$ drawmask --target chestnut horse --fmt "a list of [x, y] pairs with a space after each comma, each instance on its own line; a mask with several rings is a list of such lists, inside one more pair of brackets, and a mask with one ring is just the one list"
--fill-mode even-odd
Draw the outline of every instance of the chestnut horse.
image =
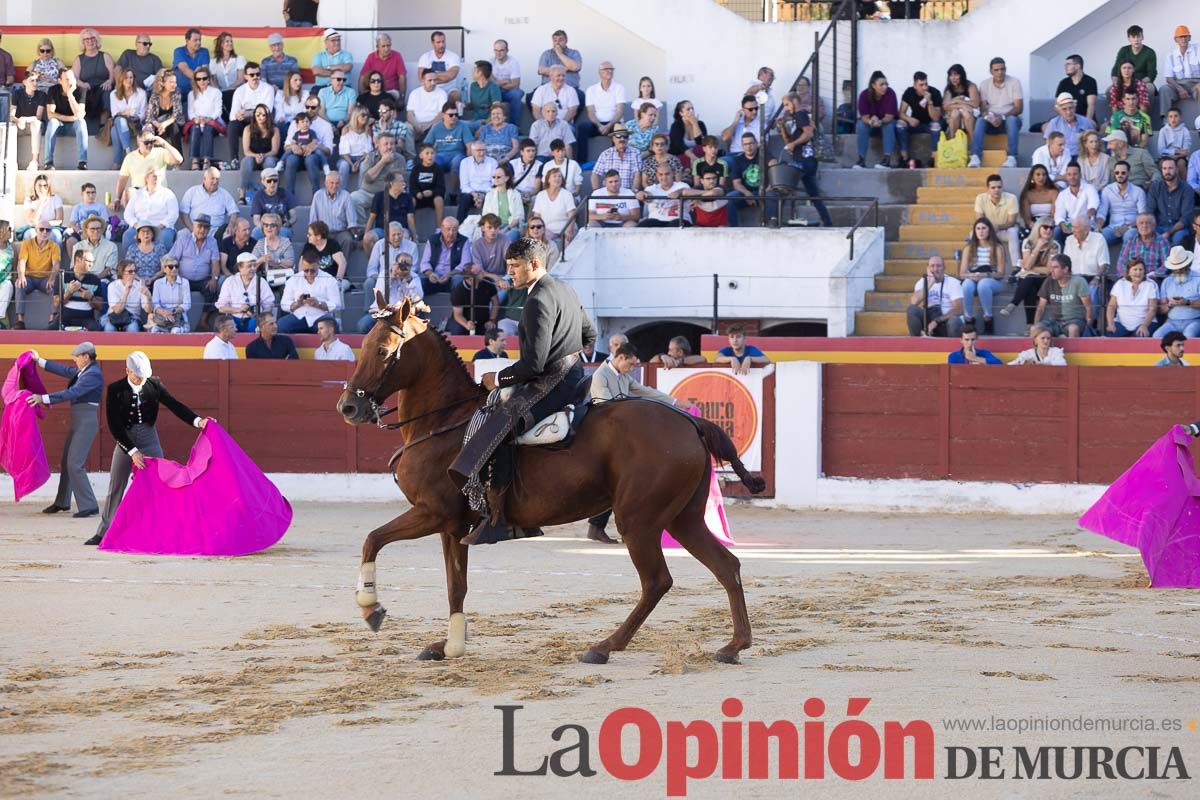
[[[506, 499], [505, 516], [511, 524], [524, 528], [571, 523], [611, 509], [641, 583], [641, 597], [628, 617], [610, 637], [592, 645], [581, 657], [585, 663], [606, 663], [611, 652], [623, 650], [673, 582], [662, 552], [660, 533], [664, 529], [711, 571], [727, 592], [733, 623], [733, 638], [713, 656], [718, 661], [736, 664], [739, 652], [751, 645], [751, 632], [740, 576], [740, 563], [708, 530], [704, 518], [713, 459], [730, 462], [751, 491], [763, 491], [762, 479], [747, 473], [727, 435], [712, 423], [696, 421], [665, 404], [633, 400], [599, 404], [592, 410], [569, 448], [519, 447], [514, 478]], [[378, 630], [386, 612], [377, 599], [375, 568], [377, 554], [388, 543], [440, 533], [447, 575], [450, 617], [448, 638], [428, 645], [417, 658], [439, 660], [464, 654], [466, 621], [462, 609], [467, 589], [467, 546], [459, 542], [479, 517], [446, 472], [460, 448], [467, 422], [486, 397], [448, 340], [415, 314], [408, 299], [389, 308], [377, 291], [377, 306], [386, 310], [363, 340], [360, 359], [337, 407], [349, 425], [378, 421], [385, 399], [396, 395], [403, 447], [394, 463], [394, 479], [413, 507], [367, 535], [363, 545], [357, 601], [371, 629]]]

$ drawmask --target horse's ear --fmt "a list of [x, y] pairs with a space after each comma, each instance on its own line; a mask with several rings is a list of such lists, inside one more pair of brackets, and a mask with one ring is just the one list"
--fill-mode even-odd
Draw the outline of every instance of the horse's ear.
[[413, 312], [411, 299], [407, 296], [405, 296], [399, 310], [400, 318], [400, 323], [403, 324]]
[[382, 293], [377, 287], [374, 291], [375, 307], [381, 311], [388, 306]]

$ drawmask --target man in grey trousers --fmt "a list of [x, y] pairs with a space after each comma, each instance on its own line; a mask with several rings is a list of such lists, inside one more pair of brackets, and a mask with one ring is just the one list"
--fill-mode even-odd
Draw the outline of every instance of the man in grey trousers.
[[63, 450], [57, 494], [53, 503], [42, 511], [47, 515], [70, 510], [73, 492], [77, 510], [73, 517], [84, 518], [96, 515], [100, 510], [86, 471], [86, 463], [90, 450], [98, 432], [98, 413], [104, 384], [94, 345], [84, 340], [70, 352], [76, 366], [70, 367], [48, 361], [32, 351], [40, 368], [69, 380], [66, 390], [49, 394], [28, 396], [27, 401], [30, 405], [40, 404], [49, 405], [70, 401], [71, 425]]

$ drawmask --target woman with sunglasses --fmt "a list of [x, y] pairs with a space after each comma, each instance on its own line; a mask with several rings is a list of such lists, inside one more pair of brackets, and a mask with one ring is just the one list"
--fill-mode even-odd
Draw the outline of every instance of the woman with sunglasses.
[[119, 262], [117, 270], [117, 279], [109, 284], [107, 292], [109, 311], [102, 320], [105, 332], [121, 331], [135, 333], [141, 331], [150, 307], [150, 297], [144, 283], [139, 277], [137, 268], [133, 262], [127, 259]]
[[303, 77], [298, 71], [287, 72], [282, 89], [277, 90], [274, 103], [275, 123], [280, 132], [281, 141], [285, 141], [291, 121], [300, 114], [305, 112], [305, 100], [308, 94], [303, 91]]
[[363, 163], [367, 157], [375, 148], [372, 136], [371, 116], [363, 106], [352, 106], [348, 117], [349, 121], [341, 137], [338, 149], [339, 157], [337, 168], [342, 180], [342, 186], [349, 192], [351, 174], [360, 174]]
[[184, 126], [183, 131], [189, 142], [192, 170], [208, 169], [212, 162], [215, 136], [225, 134], [226, 130], [222, 115], [222, 92], [212, 86], [212, 75], [207, 67], [199, 67], [194, 72], [192, 78], [192, 89], [188, 96], [188, 113], [191, 117]]
[[109, 107], [112, 119], [113, 170], [119, 170], [126, 153], [136, 149], [133, 140], [138, 134], [147, 109], [147, 94], [136, 82], [136, 74], [132, 71], [117, 66], [115, 85], [109, 96]]
[[547, 254], [546, 259], [547, 270], [552, 269], [560, 257], [560, 251], [558, 245], [548, 237], [548, 230], [545, 220], [535, 211], [527, 222], [524, 235], [542, 242], [546, 249]]
[[53, 42], [48, 38], [42, 38], [38, 43], [38, 58], [28, 67], [28, 71], [36, 75], [36, 89], [44, 93], [57, 84], [61, 72], [66, 69], [65, 64], [56, 57]]
[[1038, 293], [1050, 272], [1049, 260], [1062, 251], [1053, 237], [1055, 226], [1051, 217], [1039, 217], [1034, 223], [1029, 236], [1022, 245], [1022, 259], [1019, 271], [1015, 274], [1016, 288], [1013, 298], [1007, 306], [1000, 311], [1001, 316], [1008, 316], [1021, 305], [1025, 306], [1027, 324], [1032, 325], [1038, 299]]
[[666, 134], [659, 133], [652, 136], [649, 154], [643, 159], [642, 164], [643, 186], [650, 186], [657, 182], [657, 169], [660, 164], [668, 166], [679, 179], [690, 184], [690, 170], [684, 170], [680, 160], [668, 152], [669, 139]]
[[511, 165], [503, 162], [492, 171], [492, 188], [485, 197], [482, 209], [483, 215], [493, 214], [501, 220], [501, 234], [507, 237], [510, 242], [515, 242], [520, 236], [525, 220], [524, 202], [521, 195], [513, 186], [513, 178]]
[[384, 90], [384, 76], [379, 71], [373, 71], [368, 74], [364, 71], [363, 82], [364, 86], [360, 91], [357, 98], [357, 103], [365, 109], [372, 121], [377, 121], [379, 117], [379, 107], [385, 97], [392, 97]]
[[149, 320], [150, 333], [187, 333], [190, 329], [189, 313], [191, 306], [191, 288], [188, 280], [180, 276], [178, 260], [172, 257], [164, 257], [160, 263], [164, 276], [154, 283], [151, 298], [151, 312]]
[[174, 71], [168, 67], [159, 71], [151, 90], [147, 105], [146, 118], [146, 125], [153, 133], [169, 142], [177, 152], [182, 149], [182, 130], [185, 120], [181, 95], [178, 89], [178, 82]]
[[61, 198], [55, 193], [47, 175], [42, 173], [35, 177], [32, 191], [25, 205], [25, 225], [16, 233], [20, 240], [31, 239], [35, 236], [38, 223], [45, 223], [49, 228], [50, 237], [57, 244], [61, 245], [63, 241], [62, 227], [64, 218], [64, 208]]
[[268, 169], [277, 165], [281, 147], [281, 135], [273, 120], [271, 111], [265, 104], [258, 104], [254, 109], [251, 121], [242, 131], [242, 146], [243, 158], [240, 164], [241, 182], [239, 190], [239, 202], [245, 204], [246, 192], [254, 188], [254, 171]]
[[271, 313], [274, 303], [274, 294], [266, 278], [256, 275], [256, 268], [260, 261], [249, 254], [238, 257], [236, 274], [224, 281], [216, 305], [218, 312], [232, 316], [239, 332], [253, 332], [257, 331], [256, 315], [260, 313]]
[[267, 213], [262, 215], [260, 223], [262, 236], [256, 243], [252, 252], [259, 264], [269, 270], [287, 269], [292, 270], [295, 264], [295, 253], [293, 244], [290, 239], [290, 230], [283, 229], [281, 217], [275, 213]]

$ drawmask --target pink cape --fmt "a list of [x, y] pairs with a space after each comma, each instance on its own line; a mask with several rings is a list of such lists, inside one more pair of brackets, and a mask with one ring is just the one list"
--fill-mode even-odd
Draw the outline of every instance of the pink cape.
[[14, 498], [17, 502], [46, 483], [51, 475], [38, 423], [46, 415], [42, 405], [29, 406], [25, 399], [31, 394], [42, 395], [46, 392], [31, 353], [27, 351], [19, 356], [4, 381], [0, 393], [5, 405], [0, 424], [0, 467], [13, 478]]
[[146, 469], [134, 471], [132, 481], [99, 548], [117, 552], [169, 555], [241, 556], [267, 549], [281, 539], [293, 518], [289, 502], [219, 425], [210, 419], [193, 447], [186, 467], [161, 458], [146, 458]]
[[[709, 530], [718, 541], [728, 547], [736, 544], [731, 537], [728, 524], [723, 505], [723, 498], [717, 473], [718, 465], [713, 459], [710, 475], [709, 497], [706, 504], [705, 515], [705, 521]], [[666, 548], [680, 548], [681, 546], [665, 529], [661, 536], [661, 547]], [[693, 409], [688, 412], [695, 416], [702, 416], [699, 412]]]
[[1115, 541], [1138, 548], [1153, 587], [1200, 587], [1200, 482], [1197, 478], [1189, 449], [1190, 437], [1184, 426], [1176, 425], [1153, 445], [1141, 458], [1113, 483], [1105, 493], [1079, 520], [1079, 526]]

